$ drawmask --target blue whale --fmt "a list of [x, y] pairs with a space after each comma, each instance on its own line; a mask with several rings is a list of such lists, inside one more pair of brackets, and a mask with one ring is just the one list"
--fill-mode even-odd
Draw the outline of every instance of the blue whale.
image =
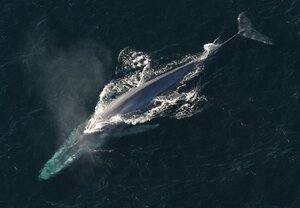
[[[247, 38], [267, 44], [272, 44], [271, 39], [255, 30], [250, 21], [246, 16], [244, 12], [238, 15], [239, 31], [229, 39], [210, 50], [206, 57], [201, 59], [195, 59], [181, 66], [171, 70], [137, 87], [132, 89], [120, 96], [110, 103], [107, 107], [101, 114], [101, 118], [104, 120], [108, 120], [114, 116], [119, 115], [125, 115], [145, 109], [154, 98], [168, 90], [178, 83], [199, 64], [202, 65], [213, 57], [219, 49], [230, 42], [238, 36]], [[88, 122], [85, 122], [77, 127], [70, 135], [66, 141], [53, 156], [44, 166], [41, 170], [39, 175], [39, 179], [46, 180], [54, 176], [67, 167], [75, 160], [85, 153], [98, 148], [107, 139], [120, 135], [120, 131], [115, 129], [124, 129], [125, 124], [115, 124], [109, 125], [101, 132], [95, 136], [84, 132], [84, 128]], [[140, 132], [154, 128], [153, 126], [144, 126], [137, 127], [133, 126], [132, 129], [126, 132], [133, 133]]]

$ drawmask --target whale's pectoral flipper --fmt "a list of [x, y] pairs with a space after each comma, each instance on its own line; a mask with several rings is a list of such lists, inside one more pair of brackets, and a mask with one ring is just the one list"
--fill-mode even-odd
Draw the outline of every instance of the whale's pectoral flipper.
[[239, 14], [238, 19], [239, 29], [238, 34], [244, 37], [267, 44], [271, 45], [273, 44], [271, 39], [265, 35], [262, 34], [253, 28], [252, 24], [249, 18], [246, 16], [246, 12], [243, 12]]
[[159, 124], [154, 124], [150, 125], [141, 125], [133, 126], [129, 128], [124, 129], [122, 132], [122, 136], [126, 136], [131, 135], [142, 133], [144, 132], [153, 130], [157, 128], [158, 126], [159, 128]]

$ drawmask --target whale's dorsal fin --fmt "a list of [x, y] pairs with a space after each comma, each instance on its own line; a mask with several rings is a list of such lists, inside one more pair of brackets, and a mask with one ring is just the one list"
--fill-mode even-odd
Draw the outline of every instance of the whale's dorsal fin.
[[271, 39], [265, 35], [262, 34], [255, 29], [254, 29], [250, 20], [246, 15], [246, 12], [243, 12], [239, 14], [238, 19], [239, 29], [238, 34], [246, 38], [247, 38], [264, 43], [269, 45], [273, 44]]

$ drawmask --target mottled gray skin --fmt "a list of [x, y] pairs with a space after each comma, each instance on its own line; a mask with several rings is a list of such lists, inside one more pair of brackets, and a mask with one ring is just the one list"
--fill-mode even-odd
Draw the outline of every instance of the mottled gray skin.
[[192, 61], [182, 66], [172, 70], [157, 77], [149, 81], [138, 87], [132, 89], [127, 92], [116, 99], [105, 109], [101, 115], [102, 119], [108, 119], [113, 116], [118, 114], [122, 115], [134, 112], [140, 110], [144, 108], [157, 96], [164, 92], [168, 89], [173, 86], [181, 80], [182, 80], [185, 75], [191, 71], [195, 67], [196, 61]]

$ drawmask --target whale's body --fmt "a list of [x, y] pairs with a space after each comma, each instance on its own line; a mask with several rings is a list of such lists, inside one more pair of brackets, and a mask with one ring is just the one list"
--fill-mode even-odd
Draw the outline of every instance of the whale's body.
[[[184, 65], [174, 69], [159, 76], [135, 88], [130, 89], [130, 90], [117, 98], [108, 105], [101, 114], [100, 116], [102, 120], [108, 120], [114, 116], [118, 115], [123, 116], [144, 109], [156, 97], [177, 83], [188, 73], [192, 70], [199, 61], [195, 60]], [[44, 180], [49, 178], [56, 174], [86, 152], [93, 150], [100, 146], [107, 137], [114, 137], [116, 133], [120, 134], [120, 129], [124, 128], [124, 124], [106, 126], [106, 130], [99, 135], [95, 136], [89, 134], [85, 134], [84, 131], [85, 122], [76, 128], [71, 134], [69, 138], [45, 165], [40, 174], [39, 178]], [[154, 128], [152, 126], [144, 126], [135, 132], [139, 132]], [[94, 142], [96, 139], [98, 142]]]
[[130, 90], [116, 99], [105, 109], [101, 115], [102, 119], [108, 119], [112, 116], [119, 114], [120, 115], [131, 113], [142, 109], [157, 96], [164, 92], [171, 87], [177, 83], [188, 73], [193, 69], [197, 61], [192, 61], [182, 66], [172, 70], [157, 77], [137, 87]]
[[[209, 51], [205, 58], [193, 60], [181, 66], [167, 72], [137, 87], [130, 90], [117, 98], [106, 107], [100, 115], [101, 119], [108, 120], [117, 115], [124, 115], [140, 111], [146, 108], [153, 99], [166, 91], [179, 82], [199, 64], [202, 65], [207, 61], [211, 59], [221, 47], [230, 42], [238, 35], [267, 44], [272, 44], [270, 39], [253, 29], [250, 20], [246, 17], [244, 13], [241, 13], [238, 18], [239, 24], [239, 32], [221, 44]], [[106, 129], [98, 135], [96, 137], [90, 134], [84, 132], [84, 127], [88, 124], [85, 122], [80, 125], [72, 132], [67, 140], [44, 166], [40, 173], [39, 178], [45, 180], [55, 175], [68, 166], [76, 159], [86, 152], [96, 149], [108, 138], [113, 137], [117, 133], [116, 128], [122, 129], [125, 123], [117, 125], [116, 124], [108, 125]], [[146, 125], [135, 132], [140, 132], [149, 129]]]

